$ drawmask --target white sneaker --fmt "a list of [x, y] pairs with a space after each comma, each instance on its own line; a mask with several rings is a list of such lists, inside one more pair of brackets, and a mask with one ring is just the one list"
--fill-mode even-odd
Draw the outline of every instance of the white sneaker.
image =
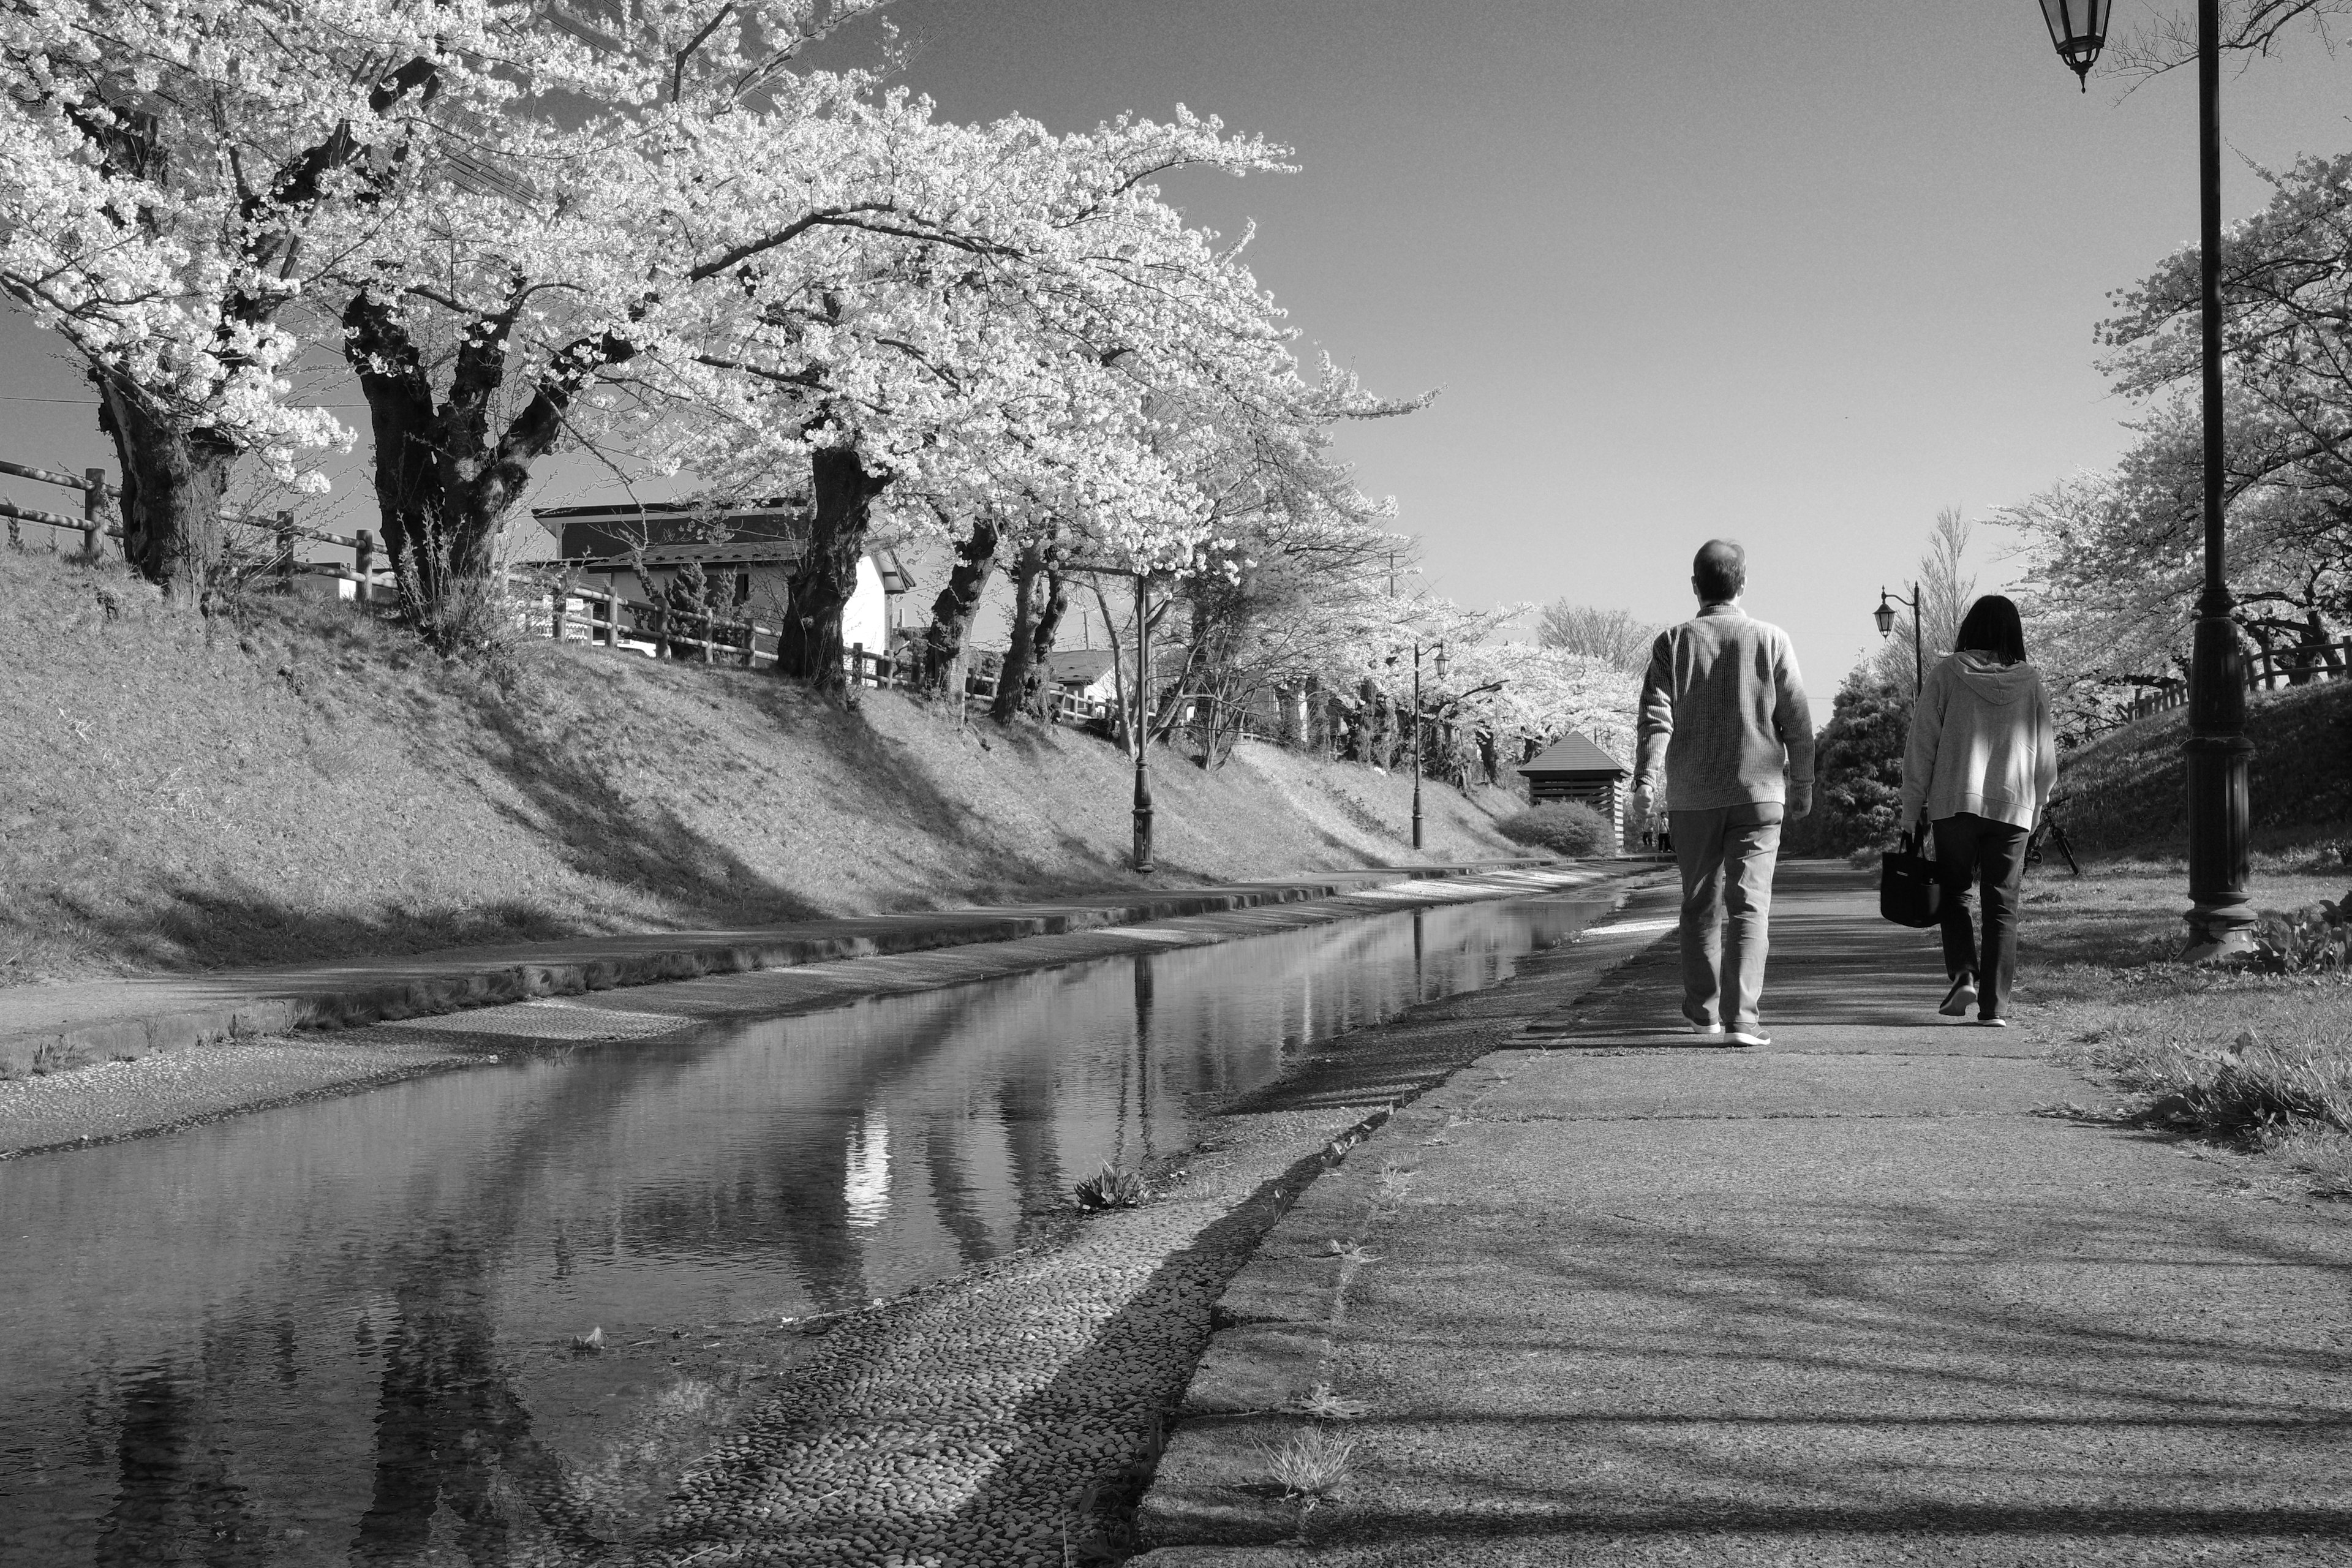
[[1689, 1032], [1694, 1035], [1702, 1036], [1720, 1036], [1725, 1032], [1722, 1024], [1703, 1024], [1694, 1023], [1689, 1026]]
[[1764, 1026], [1759, 1023], [1734, 1026], [1727, 1031], [1730, 1043], [1743, 1047], [1759, 1047], [1769, 1046], [1771, 1042], [1771, 1037]]

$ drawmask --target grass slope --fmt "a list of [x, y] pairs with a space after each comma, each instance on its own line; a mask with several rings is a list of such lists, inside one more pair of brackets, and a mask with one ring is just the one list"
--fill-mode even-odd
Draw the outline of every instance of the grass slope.
[[[2352, 681], [2337, 681], [2251, 695], [2247, 728], [2255, 747], [2248, 784], [2255, 847], [2282, 850], [2334, 835], [2352, 837]], [[2105, 735], [2063, 758], [2060, 817], [2077, 850], [2095, 854], [2175, 856], [2186, 853], [2187, 823], [2181, 745], [2189, 736], [2186, 708], [2157, 715]]]
[[[122, 571], [43, 554], [0, 553], [0, 983], [417, 951], [466, 942], [731, 924], [986, 901], [1085, 889], [1178, 884], [1409, 859], [1409, 779], [1252, 745], [1213, 774], [1165, 750], [1152, 756], [1160, 871], [1143, 879], [1128, 870], [1132, 775], [1123, 752], [1087, 735], [1027, 723], [1006, 731], [895, 693], [868, 692], [851, 714], [769, 675], [654, 662], [637, 655], [531, 641], [507, 685], [421, 654], [407, 637], [341, 606], [268, 600], [211, 621], [167, 610]], [[1491, 817], [1522, 804], [1502, 791], [1476, 800], [1435, 785], [1426, 791], [1430, 858], [1494, 858], [1520, 852], [1492, 831]]]

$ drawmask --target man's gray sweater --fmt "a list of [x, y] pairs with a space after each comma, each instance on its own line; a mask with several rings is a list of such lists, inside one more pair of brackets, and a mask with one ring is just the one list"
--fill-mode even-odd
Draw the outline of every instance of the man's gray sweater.
[[1635, 789], [1654, 795], [1663, 763], [1672, 810], [1699, 810], [1786, 800], [1785, 779], [1810, 786], [1814, 772], [1813, 731], [1793, 647], [1783, 630], [1746, 616], [1734, 602], [1704, 605], [1696, 617], [1664, 631], [1655, 639], [1642, 691]]

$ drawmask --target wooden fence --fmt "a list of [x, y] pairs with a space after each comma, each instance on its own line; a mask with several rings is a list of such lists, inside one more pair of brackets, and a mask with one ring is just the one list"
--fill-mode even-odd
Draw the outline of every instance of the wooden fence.
[[[774, 666], [781, 643], [781, 628], [715, 611], [691, 611], [571, 584], [561, 568], [529, 563], [512, 570], [528, 631], [545, 630], [554, 640], [581, 642], [670, 658], [749, 668]], [[291, 588], [297, 577], [334, 580], [337, 595], [367, 603], [389, 600], [394, 593], [390, 567], [379, 563], [379, 542], [368, 529], [349, 536], [297, 525], [289, 511], [266, 518], [237, 514], [230, 521], [272, 536], [275, 545], [263, 568]], [[79, 517], [0, 501], [0, 519], [6, 519], [11, 544], [21, 542], [20, 526], [26, 522], [81, 532], [85, 552], [95, 557], [101, 539], [121, 540], [123, 529], [107, 516], [121, 491], [106, 482], [104, 468], [87, 468], [81, 476], [0, 460], [0, 473], [80, 493]], [[855, 643], [842, 654], [845, 677], [855, 688], [908, 689], [919, 682], [908, 650], [873, 651]], [[1116, 703], [1055, 688], [1045, 695], [1047, 714], [1055, 722], [1092, 725], [1108, 733], [1118, 726]], [[352, 565], [297, 560], [299, 541], [320, 542], [351, 552]], [[1286, 744], [1255, 712], [1244, 712], [1239, 728], [1243, 739]], [[999, 683], [995, 674], [972, 669], [965, 677], [966, 696], [992, 701]], [[1193, 723], [1200, 700], [1186, 694], [1175, 723]]]
[[[2269, 690], [2312, 682], [2345, 679], [2352, 675], [2352, 637], [2326, 643], [2256, 651], [2246, 659], [2247, 683], [2249, 690]], [[2134, 698], [2123, 710], [2123, 721], [2130, 721], [2187, 705], [2189, 694], [2189, 682], [2181, 680]]]
[[[390, 570], [376, 563], [378, 545], [371, 531], [360, 530], [353, 537], [296, 525], [290, 512], [282, 511], [265, 519], [247, 514], [232, 514], [228, 521], [271, 535], [275, 545], [265, 566], [281, 580], [289, 580], [299, 572], [329, 576], [361, 584], [354, 596], [368, 599], [388, 596]], [[0, 473], [81, 492], [82, 515], [72, 517], [0, 500], [0, 517], [7, 520], [11, 543], [20, 542], [20, 524], [27, 522], [82, 532], [84, 553], [96, 555], [100, 539], [123, 539], [122, 526], [107, 519], [108, 504], [121, 501], [121, 489], [105, 482], [103, 468], [89, 468], [79, 479], [69, 474], [0, 460]], [[327, 543], [353, 552], [352, 568], [324, 563], [299, 563], [296, 558], [298, 540]]]

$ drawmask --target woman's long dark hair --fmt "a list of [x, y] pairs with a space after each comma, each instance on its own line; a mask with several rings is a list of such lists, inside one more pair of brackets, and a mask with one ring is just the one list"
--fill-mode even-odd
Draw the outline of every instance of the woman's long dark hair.
[[1999, 595], [1987, 595], [1976, 600], [1962, 621], [1955, 640], [1957, 651], [1980, 651], [1990, 655], [2006, 664], [2022, 663], [2026, 658], [2020, 614], [2012, 600]]

